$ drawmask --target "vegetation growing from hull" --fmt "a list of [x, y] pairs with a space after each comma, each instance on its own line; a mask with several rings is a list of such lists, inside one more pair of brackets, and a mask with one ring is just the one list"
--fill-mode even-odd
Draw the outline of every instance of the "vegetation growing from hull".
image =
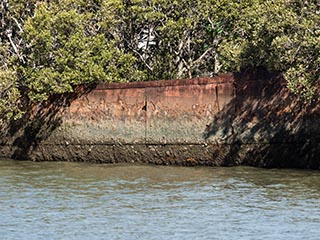
[[310, 101], [318, 96], [318, 90], [320, 70], [320, 1], [280, 0], [260, 0], [240, 1], [212, 0], [183, 0], [179, 1], [159, 0], [63, 0], [41, 1], [2, 0], [0, 4], [0, 97], [0, 116], [2, 124], [13, 118], [21, 117], [20, 104], [21, 95], [28, 101], [39, 102], [45, 100], [52, 94], [72, 92], [77, 85], [102, 81], [129, 81], [167, 79], [172, 79], [216, 74], [221, 72], [238, 71], [244, 68], [263, 67], [271, 71], [278, 71], [285, 75], [290, 89], [295, 93]]

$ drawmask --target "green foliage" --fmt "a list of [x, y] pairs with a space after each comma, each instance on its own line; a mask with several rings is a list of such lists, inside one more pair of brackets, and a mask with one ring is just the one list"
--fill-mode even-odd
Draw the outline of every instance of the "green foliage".
[[[21, 96], [16, 84], [16, 76], [15, 72], [13, 72], [6, 70], [0, 69], [0, 80], [1, 78], [0, 85], [0, 129], [4, 130], [7, 125], [8, 121], [10, 121], [10, 119], [17, 119], [21, 117], [23, 112], [19, 109], [20, 105], [20, 98]], [[1, 136], [1, 131], [0, 134]]]
[[[143, 77], [143, 74], [133, 68], [135, 60], [130, 54], [125, 54], [119, 49], [115, 47], [115, 42], [107, 39], [104, 34], [98, 30], [92, 29], [91, 25], [94, 20], [94, 12], [89, 11], [87, 5], [80, 1], [73, 1], [57, 1], [57, 5], [49, 5], [42, 3], [36, 7], [34, 16], [26, 21], [24, 26], [25, 32], [24, 37], [29, 46], [25, 49], [26, 53], [26, 63], [21, 69], [21, 73], [24, 78], [24, 83], [29, 89], [29, 97], [33, 100], [39, 101], [44, 100], [51, 94], [58, 93], [73, 92], [73, 86], [88, 83], [93, 83], [101, 81], [125, 81], [136, 80]], [[92, 11], [97, 11], [93, 7]]]
[[286, 78], [290, 89], [309, 101], [316, 97], [319, 91], [320, 61], [320, 2], [315, 0], [311, 1], [289, 0], [284, 1], [270, 0], [229, 1], [225, 0], [82, 0], [54, 0], [50, 1], [36, 0], [27, 1], [11, 0], [0, 3], [1, 18], [0, 39], [0, 92], [1, 96], [0, 111], [1, 119], [11, 119], [18, 111], [19, 97], [23, 96], [32, 101], [41, 101], [46, 99], [52, 94], [71, 92], [78, 84], [95, 83], [102, 81], [115, 82], [161, 79], [172, 79], [216, 74], [220, 72], [237, 71], [247, 67], [263, 67], [271, 71], [282, 72]]
[[228, 27], [228, 30], [232, 34], [225, 38], [219, 47], [219, 51], [223, 64], [223, 70], [228, 71], [239, 71], [241, 68], [262, 66], [271, 71], [283, 72], [288, 82], [288, 86], [293, 92], [302, 96], [307, 100], [315, 99], [319, 87], [320, 71], [319, 65], [320, 43], [320, 3], [317, 1], [295, 1], [253, 0], [236, 3], [235, 6], [239, 11], [230, 12], [228, 15], [223, 12], [221, 18], [226, 15], [227, 19], [224, 24]]
[[216, 50], [222, 35], [222, 30], [218, 21], [215, 21], [215, 1], [211, 0], [201, 1], [200, 0], [194, 1], [187, 0], [181, 1], [157, 0], [148, 1], [137, 0], [123, 2], [116, 18], [119, 19], [114, 36], [120, 41], [120, 46], [124, 48], [126, 52], [132, 53], [138, 60], [137, 68], [144, 71], [147, 70], [148, 75], [148, 79], [167, 79], [191, 77], [205, 73], [217, 73], [219, 69]]

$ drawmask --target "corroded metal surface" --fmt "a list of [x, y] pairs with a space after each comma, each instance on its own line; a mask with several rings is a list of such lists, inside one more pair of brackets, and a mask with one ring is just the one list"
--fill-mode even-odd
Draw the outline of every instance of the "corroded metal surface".
[[[232, 99], [232, 84], [226, 83], [222, 85], [231, 91], [222, 92], [221, 84], [214, 84], [210, 83], [205, 85], [192, 85], [172, 86], [149, 88], [146, 89], [147, 103], [147, 116], [146, 135], [148, 143], [187, 143], [200, 144], [204, 142], [202, 134], [205, 129], [206, 125], [210, 123], [215, 115], [226, 103]], [[231, 86], [229, 88], [225, 86]]]
[[[139, 162], [159, 164], [192, 165], [207, 165], [216, 166], [224, 164], [222, 158], [213, 159], [213, 153], [221, 147], [210, 143], [210, 139], [205, 139], [203, 134], [215, 116], [233, 97], [234, 91], [233, 76], [229, 74], [211, 78], [202, 78], [183, 80], [163, 81], [119, 84], [100, 84], [90, 92], [73, 101], [64, 112], [58, 133], [42, 142], [33, 152], [31, 158], [35, 160], [41, 159], [52, 160], [84, 161], [110, 163], [123, 162]], [[51, 146], [50, 152], [47, 146]]]
[[2, 140], [0, 150], [0, 157], [27, 158], [37, 161], [47, 160], [52, 161], [84, 161], [102, 163], [116, 163], [120, 162], [194, 166], [199, 165], [213, 166], [248, 165], [263, 167], [290, 167], [320, 169], [320, 139], [320, 103], [306, 104], [287, 90], [285, 80], [277, 74], [244, 72], [240, 74], [230, 74], [209, 78], [200, 78], [184, 80], [112, 84], [100, 84], [91, 91], [79, 88], [79, 93], [63, 99], [54, 99], [46, 105], [37, 107], [30, 121], [25, 121], [10, 138]]
[[206, 125], [210, 123], [217, 112], [233, 98], [233, 83], [230, 75], [225, 75], [214, 78], [204, 78], [184, 80], [164, 81], [118, 84], [101, 84], [90, 93], [74, 101], [69, 108], [68, 112], [64, 119], [65, 134], [64, 135], [65, 141], [69, 144], [86, 144], [90, 143], [105, 144], [121, 143], [122, 144], [178, 144], [182, 143], [195, 144], [201, 144], [205, 142], [203, 135]]
[[96, 88], [96, 90], [119, 89], [123, 89], [146, 88], [155, 88], [159, 87], [178, 86], [198, 85], [217, 84], [234, 83], [234, 78], [233, 74], [222, 74], [217, 76], [209, 78], [210, 77], [202, 77], [190, 79], [167, 80], [155, 81], [141, 82], [119, 83], [103, 83], [99, 84]]
[[142, 88], [127, 89], [100, 90], [98, 88], [87, 95], [83, 96], [72, 103], [69, 109], [69, 113], [64, 120], [65, 132], [65, 138], [68, 143], [73, 144], [86, 144], [90, 143], [105, 144], [116, 142], [127, 143], [131, 143], [144, 142], [145, 134], [145, 125], [146, 113], [143, 108], [145, 104], [145, 90]]

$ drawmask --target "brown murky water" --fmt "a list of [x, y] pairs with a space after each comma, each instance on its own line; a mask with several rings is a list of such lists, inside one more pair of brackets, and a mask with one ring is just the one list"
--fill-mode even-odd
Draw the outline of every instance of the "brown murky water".
[[231, 168], [198, 168], [114, 165], [98, 165], [78, 163], [37, 163], [24, 161], [0, 160], [0, 239], [144, 239], [148, 240], [157, 239], [262, 239], [300, 239], [320, 239], [320, 171], [270, 170], [243, 167]]

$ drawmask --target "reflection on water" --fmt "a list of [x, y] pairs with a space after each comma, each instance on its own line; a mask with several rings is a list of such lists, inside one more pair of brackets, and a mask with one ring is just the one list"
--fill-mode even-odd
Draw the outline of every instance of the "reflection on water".
[[0, 239], [147, 239], [256, 239], [320, 239], [320, 171], [268, 170], [243, 167], [231, 168], [196, 168], [124, 165], [95, 165], [75, 163], [41, 163], [0, 160]]

